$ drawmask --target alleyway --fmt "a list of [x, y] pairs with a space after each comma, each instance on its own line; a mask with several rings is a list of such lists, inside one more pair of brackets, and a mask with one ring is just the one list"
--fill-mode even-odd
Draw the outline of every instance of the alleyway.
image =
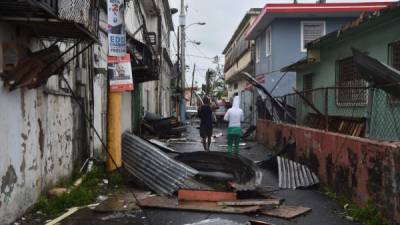
[[[303, 225], [321, 224], [328, 225], [347, 225], [358, 224], [345, 219], [340, 216], [341, 209], [339, 205], [325, 196], [317, 190], [282, 190], [275, 193], [276, 196], [285, 199], [285, 203], [292, 205], [309, 207], [312, 208], [312, 212], [295, 220], [289, 221], [262, 216], [258, 216], [227, 214], [221, 214], [198, 212], [177, 211], [169, 210], [145, 209], [145, 212], [105, 213], [98, 213], [94, 212], [89, 209], [82, 210], [65, 219], [61, 224], [64, 225], [100, 225], [123, 224], [140, 224], [163, 225], [176, 225], [195, 224], [204, 220], [217, 221], [223, 221], [212, 224], [225, 224], [230, 225], [224, 220], [236, 222], [231, 224], [244, 224], [251, 219], [255, 219], [270, 222], [276, 225], [294, 224]], [[249, 149], [241, 149], [242, 155], [256, 161], [264, 158], [270, 152], [264, 147], [256, 143], [248, 143]], [[202, 151], [201, 143], [196, 144], [176, 144], [174, 148], [180, 152], [195, 151]], [[276, 175], [269, 171], [264, 171], [263, 185], [268, 186], [277, 187], [278, 180]], [[199, 140], [195, 122], [189, 128], [187, 135], [187, 139]], [[225, 136], [216, 139], [216, 143], [212, 144], [212, 151], [225, 151], [220, 145], [225, 143]], [[215, 129], [215, 133], [224, 130], [219, 129]]]

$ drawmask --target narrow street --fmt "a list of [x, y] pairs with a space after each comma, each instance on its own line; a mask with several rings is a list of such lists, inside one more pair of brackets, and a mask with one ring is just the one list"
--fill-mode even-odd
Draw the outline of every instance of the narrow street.
[[[258, 215], [258, 216], [228, 214], [220, 214], [216, 213], [150, 209], [143, 209], [143, 212], [134, 212], [96, 213], [89, 209], [81, 210], [64, 220], [60, 225], [79, 225], [83, 224], [88, 225], [136, 224], [151, 225], [184, 225], [195, 224], [203, 221], [207, 221], [211, 222], [203, 225], [212, 224], [230, 225], [227, 221], [232, 221], [232, 225], [243, 225], [252, 219], [270, 222], [276, 225], [288, 225], [292, 224], [301, 225], [317, 224], [332, 225], [354, 225], [359, 223], [351, 222], [343, 218], [340, 214], [343, 210], [337, 203], [327, 197], [318, 189], [312, 189], [310, 190], [277, 190], [274, 195], [285, 200], [288, 205], [303, 206], [312, 208], [312, 212], [292, 220], [286, 220]], [[241, 155], [256, 161], [262, 159], [271, 152], [262, 145], [252, 142], [247, 142], [248, 149], [241, 149]], [[279, 189], [277, 175], [270, 171], [264, 169], [262, 185], [272, 187]], [[202, 143], [191, 144], [176, 144], [173, 148], [180, 152], [203, 151]], [[225, 151], [225, 147], [218, 147], [226, 143], [225, 129], [215, 128], [214, 133], [224, 132], [221, 138], [216, 138], [216, 142], [212, 144], [211, 151]], [[200, 140], [196, 122], [192, 122], [185, 136], [190, 140]]]
[[400, 0], [89, 0], [0, 0], [0, 145], [0, 225], [338, 225], [400, 225]]

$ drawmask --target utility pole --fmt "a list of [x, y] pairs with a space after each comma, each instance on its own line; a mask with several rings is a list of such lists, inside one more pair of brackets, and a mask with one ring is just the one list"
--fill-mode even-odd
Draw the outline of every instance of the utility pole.
[[192, 82], [191, 89], [190, 102], [190, 106], [192, 106], [192, 98], [194, 90], [194, 79], [196, 67], [196, 64], [194, 64], [194, 66], [192, 76]]
[[185, 121], [186, 113], [185, 89], [186, 79], [185, 80], [186, 73], [185, 52], [186, 32], [185, 34], [186, 18], [186, 13], [185, 4], [184, 0], [181, 0], [181, 10], [179, 20], [180, 20], [181, 44], [181, 72], [181, 86], [182, 90], [181, 103], [180, 111], [181, 121]]

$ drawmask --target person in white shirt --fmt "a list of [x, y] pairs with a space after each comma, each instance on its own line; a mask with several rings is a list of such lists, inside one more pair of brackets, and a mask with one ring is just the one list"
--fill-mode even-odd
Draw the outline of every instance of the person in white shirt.
[[240, 109], [240, 100], [239, 96], [235, 96], [233, 101], [232, 108], [229, 109], [226, 113], [224, 117], [224, 120], [229, 122], [228, 131], [228, 135], [227, 139], [228, 143], [228, 153], [232, 155], [234, 154], [238, 156], [240, 148], [239, 149], [240, 140], [242, 135], [241, 122], [243, 122], [244, 118], [244, 114], [242, 109]]

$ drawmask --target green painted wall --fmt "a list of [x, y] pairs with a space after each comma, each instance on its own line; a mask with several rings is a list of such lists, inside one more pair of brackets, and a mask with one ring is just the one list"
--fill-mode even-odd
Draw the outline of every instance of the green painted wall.
[[[353, 47], [366, 53], [384, 63], [389, 64], [389, 43], [395, 42], [400, 40], [400, 15], [393, 18], [390, 23], [386, 22], [385, 24], [377, 26], [373, 24], [368, 27], [364, 27], [346, 38], [340, 38], [336, 42], [325, 45], [320, 49], [321, 53], [321, 62], [305, 70], [298, 71], [297, 82], [297, 90], [303, 90], [303, 76], [307, 74], [313, 73], [313, 89], [325, 87], [334, 87], [336, 78], [336, 61], [351, 56]], [[374, 95], [374, 100], [371, 124], [371, 130], [370, 137], [373, 138], [387, 140], [400, 140], [400, 103], [396, 104], [389, 104], [388, 99], [385, 92], [377, 90]], [[328, 114], [334, 116], [359, 117], [366, 117], [367, 113], [367, 106], [353, 107], [341, 107], [336, 104], [336, 94], [334, 90], [330, 90], [328, 96]], [[320, 90], [316, 93], [313, 98], [315, 106], [322, 112], [325, 111], [324, 103], [325, 91]], [[304, 117], [313, 110], [303, 104], [299, 104], [298, 111], [298, 120], [303, 121]]]

